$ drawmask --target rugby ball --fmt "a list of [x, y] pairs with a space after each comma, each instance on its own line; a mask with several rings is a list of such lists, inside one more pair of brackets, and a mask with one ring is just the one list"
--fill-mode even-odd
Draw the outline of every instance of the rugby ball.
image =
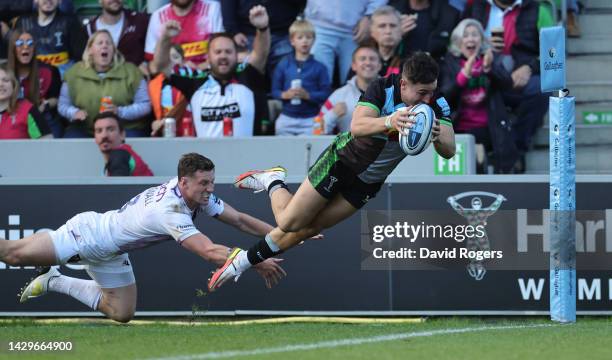
[[433, 109], [428, 104], [419, 104], [412, 108], [411, 112], [413, 113], [415, 122], [412, 128], [408, 129], [406, 136], [400, 132], [399, 137], [399, 144], [404, 153], [412, 156], [417, 155], [426, 150], [431, 142], [433, 125], [434, 125], [435, 117]]

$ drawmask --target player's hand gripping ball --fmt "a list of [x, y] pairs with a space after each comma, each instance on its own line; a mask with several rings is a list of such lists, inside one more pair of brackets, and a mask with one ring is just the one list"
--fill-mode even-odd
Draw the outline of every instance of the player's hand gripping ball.
[[402, 150], [408, 155], [417, 155], [425, 151], [431, 142], [433, 125], [434, 125], [435, 117], [433, 109], [428, 104], [419, 104], [410, 109], [415, 122], [411, 128], [405, 129], [405, 133], [399, 132], [399, 144]]

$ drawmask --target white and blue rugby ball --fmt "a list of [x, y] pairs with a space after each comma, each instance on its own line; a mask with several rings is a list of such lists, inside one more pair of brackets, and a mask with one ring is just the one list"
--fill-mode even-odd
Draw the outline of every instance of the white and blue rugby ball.
[[414, 106], [411, 111], [413, 114], [415, 122], [412, 128], [407, 129], [407, 134], [405, 135], [400, 132], [399, 137], [399, 144], [404, 153], [412, 156], [417, 155], [425, 151], [431, 142], [433, 126], [435, 119], [435, 115], [433, 109], [425, 103]]

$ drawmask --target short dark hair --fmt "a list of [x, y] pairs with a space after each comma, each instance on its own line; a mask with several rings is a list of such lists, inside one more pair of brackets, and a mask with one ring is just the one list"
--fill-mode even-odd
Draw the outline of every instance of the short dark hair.
[[424, 52], [416, 52], [407, 59], [404, 63], [402, 71], [402, 76], [414, 84], [420, 83], [421, 84], [430, 84], [437, 80], [439, 73], [439, 68], [437, 62], [431, 56]]
[[229, 32], [216, 32], [211, 35], [208, 41], [209, 48], [215, 39], [220, 38], [225, 38], [230, 39], [237, 51], [238, 47], [238, 46], [233, 37]]
[[122, 120], [120, 119], [118, 115], [113, 112], [109, 111], [106, 111], [99, 113], [94, 117], [93, 122], [95, 128], [95, 124], [98, 120], [111, 118], [116, 120], [118, 124], [119, 130], [122, 131], [124, 130], [124, 124]]
[[212, 161], [204, 156], [197, 153], [188, 153], [181, 156], [179, 161], [178, 168], [178, 177], [179, 179], [186, 176], [191, 176], [200, 170], [205, 171], [210, 171], [214, 170], [215, 165]]

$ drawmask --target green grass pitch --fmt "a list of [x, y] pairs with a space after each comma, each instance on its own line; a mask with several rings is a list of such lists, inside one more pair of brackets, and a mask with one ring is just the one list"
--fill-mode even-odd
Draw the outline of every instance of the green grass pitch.
[[[377, 360], [388, 359], [556, 359], [612, 359], [612, 318], [579, 318], [576, 324], [560, 325], [552, 323], [544, 318], [432, 318], [419, 323], [389, 324], [291, 323], [263, 324], [201, 325], [209, 319], [196, 320], [196, 324], [154, 321], [120, 325], [104, 320], [79, 320], [75, 322], [44, 322], [28, 319], [0, 319], [0, 359], [114, 359], [156, 359], [179, 360], [228, 358], [247, 359], [373, 359]], [[8, 352], [8, 341], [71, 341], [74, 349], [69, 352]]]

